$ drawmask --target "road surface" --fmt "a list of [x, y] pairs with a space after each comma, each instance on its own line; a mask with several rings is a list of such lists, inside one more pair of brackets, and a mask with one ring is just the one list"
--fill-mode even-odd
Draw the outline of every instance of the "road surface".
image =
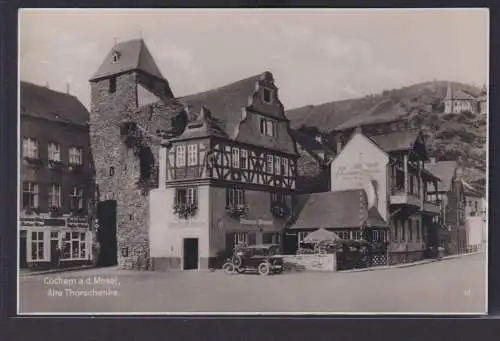
[[295, 272], [265, 277], [251, 274], [227, 275], [221, 271], [209, 272], [139, 272], [119, 270], [112, 268], [94, 269], [56, 274], [20, 277], [20, 313], [178, 313], [290, 313], [455, 313], [483, 313], [486, 309], [485, 289], [486, 285], [484, 255], [470, 255], [455, 259], [403, 268], [345, 273]]

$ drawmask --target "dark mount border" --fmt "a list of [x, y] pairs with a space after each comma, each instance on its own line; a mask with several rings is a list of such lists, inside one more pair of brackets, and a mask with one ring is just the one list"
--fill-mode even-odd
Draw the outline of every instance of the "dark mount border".
[[[248, 339], [324, 340], [369, 339], [373, 341], [384, 340], [475, 340], [492, 333], [490, 339], [498, 339], [498, 327], [495, 333], [491, 325], [499, 325], [488, 318], [382, 317], [378, 318], [326, 317], [202, 317], [149, 318], [145, 317], [95, 318], [15, 318], [16, 304], [16, 246], [17, 206], [14, 199], [17, 195], [17, 7], [65, 7], [97, 8], [105, 6], [110, 8], [123, 6], [149, 8], [168, 5], [174, 7], [208, 7], [201, 1], [158, 1], [144, 0], [131, 5], [120, 1], [89, 1], [85, 3], [65, 1], [33, 1], [0, 2], [0, 208], [0, 340], [62, 339], [66, 341], [108, 339], [130, 340], [171, 339], [194, 340], [233, 340]], [[354, 0], [341, 3], [337, 1], [308, 3], [305, 7], [369, 7], [414, 6], [421, 7], [490, 7], [491, 24], [490, 29], [491, 46], [490, 51], [490, 84], [497, 84], [499, 72], [498, 63], [499, 31], [495, 2], [437, 1], [406, 1], [397, 3], [393, 1], [364, 2]], [[500, 202], [500, 188], [495, 178], [495, 155], [500, 154], [490, 147], [490, 218], [489, 297], [491, 313], [500, 313], [499, 246], [496, 226], [495, 202]], [[246, 2], [228, 0], [212, 2], [210, 7], [272, 7], [277, 6], [304, 7], [299, 1], [277, 1], [273, 3], [255, 0]], [[497, 113], [500, 109], [499, 96], [495, 88], [491, 86], [490, 91], [490, 140], [491, 146], [498, 145]]]

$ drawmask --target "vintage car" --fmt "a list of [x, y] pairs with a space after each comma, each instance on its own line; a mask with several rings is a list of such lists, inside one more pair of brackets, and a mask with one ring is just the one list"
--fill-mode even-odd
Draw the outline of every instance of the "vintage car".
[[283, 270], [284, 264], [283, 258], [279, 256], [280, 246], [275, 244], [262, 244], [260, 245], [256, 245], [237, 247], [235, 249], [233, 257], [226, 262], [222, 267], [225, 273], [229, 274], [249, 272], [253, 272], [257, 271], [260, 275], [268, 275], [274, 273], [280, 274]]

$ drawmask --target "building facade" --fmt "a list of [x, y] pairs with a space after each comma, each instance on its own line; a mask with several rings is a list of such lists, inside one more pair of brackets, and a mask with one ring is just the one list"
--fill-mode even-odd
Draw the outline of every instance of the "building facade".
[[89, 263], [95, 259], [92, 249], [94, 237], [91, 227], [93, 211], [93, 164], [90, 145], [88, 121], [89, 113], [76, 97], [27, 82], [21, 82], [20, 87], [21, 125], [20, 202], [20, 267], [51, 267]]
[[267, 72], [207, 92], [179, 98], [175, 98], [166, 79], [162, 75], [143, 40], [133, 40], [114, 45], [91, 80], [91, 127], [90, 132], [95, 162], [99, 201], [98, 210], [99, 224], [116, 235], [115, 247], [108, 257], [114, 257], [120, 268], [135, 269], [203, 269], [213, 265], [218, 255], [232, 249], [234, 243], [280, 243], [281, 230], [291, 207], [291, 194], [295, 188], [296, 160], [298, 156], [293, 138], [289, 134], [289, 126], [271, 73]]
[[483, 87], [479, 96], [475, 96], [469, 93], [462, 91], [454, 91], [450, 83], [448, 83], [447, 92], [444, 101], [444, 113], [459, 113], [467, 111], [472, 113], [481, 114], [487, 114], [487, 91], [486, 87]]
[[151, 223], [150, 232], [152, 265], [154, 269], [202, 269], [216, 266], [218, 260], [224, 260], [226, 254], [231, 254], [236, 244], [281, 244], [281, 235], [292, 209], [292, 196], [296, 187], [296, 165], [298, 155], [294, 140], [289, 133], [289, 122], [286, 117], [271, 73], [265, 73], [204, 93], [189, 96], [181, 99], [193, 112], [197, 113], [197, 118], [189, 123], [183, 133], [163, 147], [160, 153], [160, 187], [151, 193]]
[[439, 179], [424, 168], [424, 163], [428, 158], [425, 138], [422, 132], [412, 127], [404, 120], [374, 124], [339, 131], [337, 137], [339, 154], [332, 164], [332, 174], [331, 187], [332, 191], [360, 188], [365, 188], [365, 192], [373, 193], [376, 210], [389, 226], [389, 232], [386, 237], [389, 252], [396, 263], [400, 260], [421, 259], [431, 247], [437, 244], [438, 225], [437, 220], [440, 212], [437, 200], [430, 200], [427, 196], [428, 188], [437, 188]]
[[425, 164], [425, 168], [434, 175], [441, 178], [437, 189], [433, 188], [428, 188], [427, 193], [429, 200], [439, 200], [441, 210], [440, 217], [440, 223], [447, 228], [440, 238], [440, 244], [444, 247], [451, 253], [458, 253], [467, 246], [467, 236], [465, 228], [466, 218], [466, 202], [464, 188], [461, 176], [461, 167], [458, 161], [437, 161], [433, 158]]

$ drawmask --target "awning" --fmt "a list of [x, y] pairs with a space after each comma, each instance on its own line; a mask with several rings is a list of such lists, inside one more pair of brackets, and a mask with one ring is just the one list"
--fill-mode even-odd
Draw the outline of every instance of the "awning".
[[322, 228], [308, 234], [304, 239], [305, 244], [306, 243], [315, 243], [325, 241], [336, 241], [342, 239], [335, 233]]

